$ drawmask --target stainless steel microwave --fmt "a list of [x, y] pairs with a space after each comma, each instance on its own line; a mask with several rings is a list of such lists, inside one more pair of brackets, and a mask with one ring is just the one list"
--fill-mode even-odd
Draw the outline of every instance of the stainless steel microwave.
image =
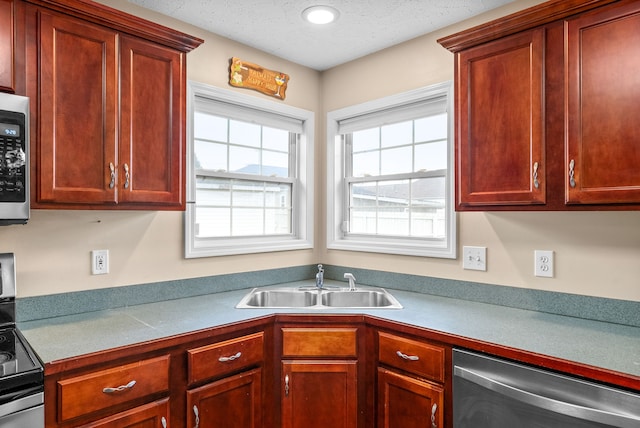
[[17, 224], [26, 224], [29, 218], [30, 211], [29, 148], [29, 98], [12, 94], [0, 93], [0, 225]]

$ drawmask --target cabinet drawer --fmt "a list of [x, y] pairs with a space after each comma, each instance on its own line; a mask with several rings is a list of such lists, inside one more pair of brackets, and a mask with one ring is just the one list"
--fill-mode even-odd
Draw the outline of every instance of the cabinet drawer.
[[379, 362], [416, 375], [440, 382], [444, 382], [444, 367], [445, 349], [441, 347], [393, 335], [381, 332], [379, 332]]
[[283, 328], [283, 357], [290, 357], [357, 357], [357, 328]]
[[169, 390], [169, 355], [145, 360], [58, 381], [57, 383], [59, 412], [58, 417], [59, 421], [64, 421], [147, 396]]
[[207, 379], [221, 376], [249, 366], [260, 364], [263, 359], [263, 333], [258, 333], [238, 338], [189, 350], [187, 351], [188, 357], [188, 380], [190, 384]]

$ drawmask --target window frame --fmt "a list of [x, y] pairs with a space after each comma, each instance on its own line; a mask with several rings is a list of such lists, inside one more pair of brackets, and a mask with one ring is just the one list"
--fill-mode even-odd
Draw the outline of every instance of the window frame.
[[[327, 113], [326, 151], [327, 155], [326, 207], [327, 223], [326, 236], [328, 249], [405, 255], [455, 259], [457, 255], [457, 225], [454, 204], [454, 189], [453, 98], [453, 81], [440, 83], [336, 110]], [[448, 117], [447, 158], [445, 198], [446, 237], [442, 240], [411, 237], [345, 234], [342, 227], [348, 219], [346, 206], [349, 196], [346, 187], [345, 166], [349, 156], [345, 153], [343, 139], [339, 131], [339, 122], [365, 115], [384, 117], [386, 111], [401, 111], [405, 107], [419, 102], [445, 97], [446, 111]], [[380, 126], [385, 123], [380, 123], [373, 126]]]
[[[314, 242], [314, 149], [315, 117], [313, 112], [193, 81], [189, 81], [187, 87], [186, 171], [187, 177], [187, 203], [184, 215], [185, 237], [185, 258], [194, 258], [308, 249], [313, 248]], [[301, 121], [303, 130], [298, 137], [296, 168], [297, 173], [292, 191], [292, 234], [274, 235], [203, 238], [197, 238], [195, 221], [196, 207], [196, 174], [194, 148], [194, 116], [197, 97], [209, 99], [217, 103], [226, 103], [263, 112], [268, 115], [278, 115]]]

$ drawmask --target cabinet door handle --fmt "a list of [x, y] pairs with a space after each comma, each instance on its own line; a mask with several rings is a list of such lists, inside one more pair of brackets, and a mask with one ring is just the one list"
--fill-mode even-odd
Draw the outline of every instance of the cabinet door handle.
[[127, 385], [123, 385], [116, 387], [107, 387], [103, 388], [103, 393], [110, 394], [127, 390], [132, 388], [135, 386], [136, 382], [137, 381], [133, 380], [126, 384]]
[[437, 408], [437, 404], [435, 402], [432, 407], [431, 416], [431, 422], [432, 428], [437, 428], [436, 417]]
[[537, 189], [539, 188], [538, 171], [539, 166], [538, 162], [535, 162], [533, 165], [533, 183], [535, 188]]
[[114, 188], [115, 184], [115, 167], [113, 163], [111, 161], [109, 165], [110, 171], [110, 180], [109, 187], [110, 189]]
[[198, 428], [199, 426], [200, 421], [199, 416], [199, 411], [196, 405], [193, 406], [193, 410], [195, 417], [195, 424], [194, 428]]
[[411, 361], [417, 361], [419, 360], [419, 356], [414, 356], [405, 354], [398, 350], [396, 353], [400, 358]]
[[167, 428], [167, 422], [165, 417], [162, 417], [161, 420], [162, 428]]
[[572, 188], [575, 188], [576, 186], [576, 182], [574, 177], [575, 171], [575, 161], [572, 159], [569, 164], [569, 183]]
[[286, 375], [285, 378], [285, 386], [284, 388], [285, 392], [285, 396], [289, 396], [289, 389], [290, 391], [289, 382], [289, 375]]
[[237, 353], [228, 357], [223, 357], [225, 356], [219, 357], [219, 362], [230, 362], [235, 360], [241, 357], [241, 352], [237, 352]]
[[130, 182], [130, 176], [129, 167], [127, 163], [124, 163], [123, 168], [124, 166], [125, 174], [125, 180], [124, 187], [126, 190], [129, 186]]

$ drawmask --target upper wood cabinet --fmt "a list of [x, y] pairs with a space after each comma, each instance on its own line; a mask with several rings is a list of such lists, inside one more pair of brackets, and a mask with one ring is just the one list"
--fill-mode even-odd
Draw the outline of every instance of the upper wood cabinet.
[[109, 209], [156, 209], [183, 210], [185, 205], [185, 160], [186, 52], [199, 45], [202, 41], [88, 1], [55, 2], [33, 0], [38, 5], [25, 7], [26, 39], [35, 42], [26, 46], [27, 94], [32, 98], [32, 191], [34, 208]]
[[481, 26], [438, 40], [455, 54], [455, 101], [456, 205], [458, 210], [583, 210], [640, 209], [640, 177], [636, 167], [640, 162], [640, 131], [634, 124], [634, 112], [640, 109], [640, 4], [632, 1], [590, 0], [552, 0]]
[[15, 92], [15, 63], [14, 26], [14, 0], [0, 0], [0, 91], [5, 92]]

